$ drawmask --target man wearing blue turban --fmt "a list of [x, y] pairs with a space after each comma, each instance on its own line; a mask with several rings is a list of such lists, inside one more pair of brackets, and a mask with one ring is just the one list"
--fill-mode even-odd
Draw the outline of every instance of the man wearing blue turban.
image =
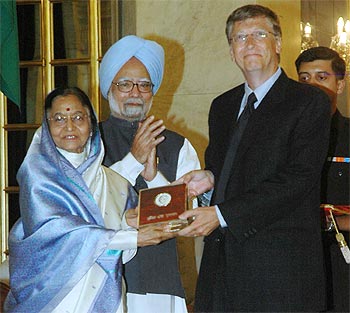
[[[105, 121], [100, 123], [101, 132], [106, 148], [104, 164], [117, 172], [128, 180], [136, 190], [166, 185], [192, 170], [201, 168], [198, 157], [193, 147], [187, 139], [172, 131], [166, 130], [162, 120], [158, 120], [153, 116], [147, 116], [152, 106], [153, 96], [157, 93], [162, 81], [164, 69], [164, 50], [158, 43], [132, 35], [124, 37], [111, 46], [102, 59], [99, 73], [100, 79], [100, 88], [103, 95], [108, 100], [111, 113], [110, 117]], [[139, 248], [135, 257], [125, 265], [125, 277], [127, 285], [127, 304], [129, 313], [147, 312], [178, 313], [187, 312], [184, 292], [178, 267], [178, 261], [175, 238], [155, 246]]]

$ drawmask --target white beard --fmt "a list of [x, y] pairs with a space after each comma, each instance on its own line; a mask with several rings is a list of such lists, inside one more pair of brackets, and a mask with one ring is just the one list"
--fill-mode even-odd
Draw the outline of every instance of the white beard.
[[[149, 110], [145, 112], [146, 105], [143, 99], [137, 98], [131, 98], [126, 101], [122, 106], [122, 111], [120, 108], [119, 104], [116, 100], [113, 94], [114, 93], [109, 92], [108, 95], [108, 100], [110, 108], [112, 115], [121, 118], [131, 121], [140, 121], [144, 120]], [[150, 102], [149, 108], [151, 107], [153, 99]], [[129, 105], [128, 102], [132, 103], [134, 105]], [[135, 103], [139, 105], [136, 106]]]
[[124, 116], [130, 118], [134, 118], [138, 120], [142, 120], [144, 117], [144, 106], [143, 104], [139, 104], [138, 106], [133, 105], [129, 105], [126, 103], [125, 105], [124, 103], [123, 114]]

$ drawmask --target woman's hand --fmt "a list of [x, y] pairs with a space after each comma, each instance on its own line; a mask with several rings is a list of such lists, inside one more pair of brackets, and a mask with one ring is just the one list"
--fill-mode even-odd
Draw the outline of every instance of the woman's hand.
[[152, 224], [141, 227], [138, 231], [137, 243], [138, 247], [142, 247], [152, 245], [156, 245], [163, 241], [173, 238], [177, 236], [177, 232], [167, 232], [165, 231], [167, 224], [168, 223], [159, 223], [157, 224]]
[[134, 209], [128, 209], [125, 214], [126, 221], [128, 225], [132, 227], [137, 228], [138, 218], [138, 207]]

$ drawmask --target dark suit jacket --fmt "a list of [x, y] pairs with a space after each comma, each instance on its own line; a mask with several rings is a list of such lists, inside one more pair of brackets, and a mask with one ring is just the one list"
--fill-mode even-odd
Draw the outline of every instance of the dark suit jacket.
[[[324, 307], [325, 288], [323, 268], [319, 205], [320, 201], [320, 176], [328, 145], [330, 114], [330, 105], [328, 97], [320, 90], [311, 86], [298, 83], [288, 78], [283, 72], [250, 118], [242, 138], [230, 172], [223, 175], [230, 175], [226, 190], [224, 202], [217, 204], [229, 228], [215, 230], [206, 240], [197, 288], [196, 311], [205, 312], [252, 312], [321, 311]], [[216, 183], [220, 178], [220, 173], [244, 92], [243, 84], [215, 98], [212, 104], [209, 116], [209, 145], [206, 151], [206, 168], [214, 173]]]

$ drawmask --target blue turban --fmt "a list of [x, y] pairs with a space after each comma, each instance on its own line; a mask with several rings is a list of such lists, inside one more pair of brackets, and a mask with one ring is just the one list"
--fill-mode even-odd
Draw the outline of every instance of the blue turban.
[[147, 70], [154, 85], [153, 90], [153, 96], [158, 90], [162, 81], [164, 69], [164, 50], [159, 44], [154, 41], [147, 40], [133, 35], [124, 37], [112, 45], [108, 50], [102, 59], [99, 71], [100, 83], [100, 88], [103, 96], [107, 99], [107, 95], [113, 80], [115, 76], [126, 62], [130, 60], [132, 57], [136, 57], [139, 61], [143, 63]]

